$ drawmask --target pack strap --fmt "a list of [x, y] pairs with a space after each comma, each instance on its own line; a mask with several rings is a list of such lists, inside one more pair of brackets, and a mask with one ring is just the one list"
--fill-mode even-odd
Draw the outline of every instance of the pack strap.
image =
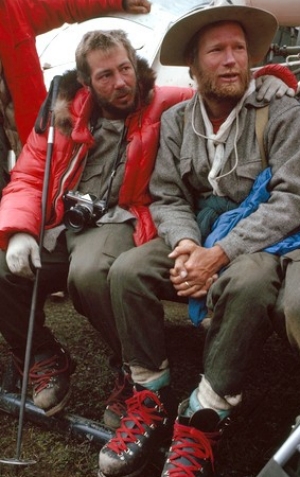
[[266, 106], [259, 108], [256, 109], [256, 120], [255, 127], [257, 139], [258, 140], [261, 157], [263, 168], [264, 170], [268, 165], [268, 161], [266, 156], [266, 152], [264, 146], [263, 138], [264, 132], [265, 127], [268, 121], [268, 117], [269, 105], [266, 105]]

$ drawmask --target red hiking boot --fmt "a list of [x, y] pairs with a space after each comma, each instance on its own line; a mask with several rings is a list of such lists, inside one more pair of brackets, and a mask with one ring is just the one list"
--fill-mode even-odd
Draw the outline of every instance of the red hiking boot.
[[133, 396], [127, 400], [127, 412], [113, 438], [101, 449], [99, 457], [99, 477], [135, 477], [141, 474], [148, 463], [153, 452], [158, 450], [161, 445], [167, 440], [169, 441], [172, 434], [173, 423], [176, 415], [176, 404], [169, 387], [163, 388], [157, 392], [153, 392], [142, 387], [135, 385]]
[[221, 422], [218, 413], [211, 409], [203, 409], [196, 411], [190, 418], [183, 415], [189, 404], [189, 398], [179, 406], [179, 415], [175, 422], [171, 447], [169, 449], [161, 477], [214, 477], [214, 456], [213, 451], [221, 436]]

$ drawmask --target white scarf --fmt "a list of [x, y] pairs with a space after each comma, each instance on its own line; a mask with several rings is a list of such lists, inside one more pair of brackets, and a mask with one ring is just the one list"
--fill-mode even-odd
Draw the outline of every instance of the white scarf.
[[[246, 98], [255, 91], [255, 81], [251, 80], [248, 88], [244, 95], [233, 110], [231, 112], [216, 134], [213, 131], [212, 123], [209, 120], [203, 100], [199, 93], [198, 98], [200, 105], [200, 109], [204, 123], [206, 135], [204, 136], [197, 131], [196, 130], [194, 124], [194, 115], [197, 102], [195, 101], [194, 105], [192, 123], [193, 130], [197, 135], [207, 139], [208, 156], [211, 167], [208, 177], [208, 179], [213, 189], [213, 193], [220, 196], [223, 195], [219, 189], [218, 180], [232, 173], [236, 168], [238, 164], [238, 157], [236, 143], [239, 130], [239, 113], [242, 108]], [[230, 129], [235, 119], [236, 121], [236, 130], [234, 140], [235, 163], [232, 169], [228, 172], [226, 174], [220, 175], [220, 171], [225, 167], [225, 145], [230, 132]]]

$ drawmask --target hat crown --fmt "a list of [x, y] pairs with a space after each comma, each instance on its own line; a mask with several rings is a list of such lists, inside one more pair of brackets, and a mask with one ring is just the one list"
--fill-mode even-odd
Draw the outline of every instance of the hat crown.
[[196, 33], [200, 32], [202, 28], [223, 21], [232, 21], [240, 23], [247, 37], [248, 51], [250, 62], [252, 66], [262, 61], [268, 50], [278, 27], [278, 22], [275, 16], [268, 11], [247, 5], [247, 0], [213, 0], [204, 6], [198, 7], [187, 13], [175, 21], [171, 26], [165, 35], [162, 42], [160, 56], [161, 63], [166, 65], [181, 66], [186, 66], [186, 50], [190, 41]]
[[208, 5], [204, 6], [204, 8], [216, 7], [233, 6], [233, 7], [240, 6], [245, 6], [246, 2], [243, 0], [233, 0], [235, 1], [229, 0], [211, 0]]
[[224, 6], [233, 5], [233, 2], [230, 0], [211, 0], [210, 4], [209, 2], [209, 7], [213, 7]]

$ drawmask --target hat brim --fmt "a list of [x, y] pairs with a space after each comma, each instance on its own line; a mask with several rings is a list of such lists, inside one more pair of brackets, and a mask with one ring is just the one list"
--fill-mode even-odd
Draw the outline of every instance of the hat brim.
[[278, 28], [278, 22], [276, 18], [272, 13], [258, 8], [239, 5], [223, 5], [225, 6], [205, 7], [191, 12], [183, 16], [173, 23], [165, 35], [162, 41], [160, 53], [160, 61], [163, 65], [176, 66], [187, 66], [185, 58], [186, 47], [195, 34], [203, 28], [209, 25], [222, 21], [235, 21], [241, 24], [247, 37], [249, 57], [252, 66], [262, 61], [269, 49]]

